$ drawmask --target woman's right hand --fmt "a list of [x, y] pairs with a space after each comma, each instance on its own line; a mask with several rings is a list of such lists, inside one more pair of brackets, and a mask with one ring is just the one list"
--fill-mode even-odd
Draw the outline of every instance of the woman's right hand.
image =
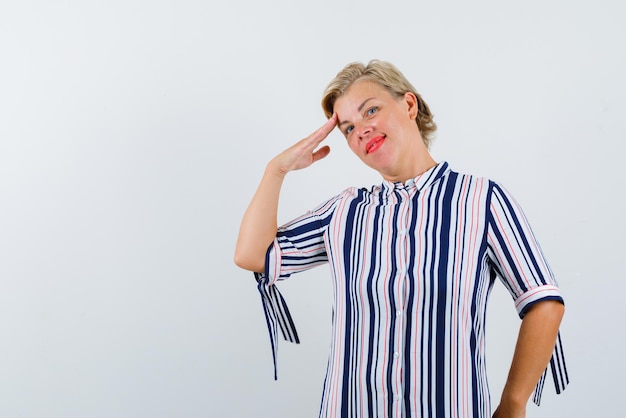
[[269, 162], [259, 185], [243, 217], [240, 229], [235, 252], [235, 262], [239, 267], [256, 272], [265, 272], [265, 258], [268, 247], [275, 238], [277, 231], [277, 216], [279, 195], [285, 175], [290, 171], [305, 168], [328, 155], [331, 149], [326, 145], [316, 150], [320, 143], [324, 140], [337, 124], [337, 116], [333, 115], [326, 123], [313, 133], [295, 144], [275, 157]]
[[328, 121], [309, 136], [301, 140], [275, 157], [270, 161], [270, 165], [281, 174], [284, 176], [290, 171], [302, 169], [308, 167], [317, 161], [327, 156], [330, 152], [330, 146], [324, 146], [316, 150], [318, 146], [329, 134], [337, 124], [337, 116], [334, 114]]

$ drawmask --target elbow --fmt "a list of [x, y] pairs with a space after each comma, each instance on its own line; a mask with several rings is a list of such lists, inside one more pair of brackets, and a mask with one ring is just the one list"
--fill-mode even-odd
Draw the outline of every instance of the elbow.
[[246, 270], [254, 272], [264, 272], [264, 260], [260, 263], [252, 258], [243, 254], [239, 251], [235, 251], [234, 259], [233, 260], [236, 265], [240, 268]]
[[239, 267], [245, 270], [262, 273], [265, 271], [265, 264], [269, 243], [260, 245], [256, 241], [251, 243], [240, 239], [235, 246], [233, 262]]
[[234, 255], [233, 260], [236, 266], [243, 269], [247, 269], [246, 267], [248, 266], [247, 257], [246, 257], [238, 250], [236, 250]]

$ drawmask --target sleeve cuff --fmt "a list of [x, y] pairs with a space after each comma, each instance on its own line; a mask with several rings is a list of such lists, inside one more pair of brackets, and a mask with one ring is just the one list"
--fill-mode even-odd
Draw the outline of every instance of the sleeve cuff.
[[529, 290], [518, 297], [515, 301], [515, 306], [519, 316], [523, 318], [525, 314], [530, 308], [533, 305], [538, 302], [548, 300], [555, 300], [564, 303], [564, 301], [561, 295], [559, 288], [553, 285], [544, 285]]
[[282, 258], [281, 253], [277, 239], [275, 239], [272, 244], [268, 248], [266, 253], [265, 264], [265, 273], [264, 275], [267, 281], [266, 285], [273, 285], [277, 280], [287, 278], [280, 276], [280, 271], [282, 263]]
[[299, 344], [300, 342], [294, 323], [288, 308], [286, 302], [276, 286], [269, 284], [269, 280], [263, 274], [255, 273], [255, 278], [257, 282], [257, 287], [260, 294], [269, 334], [273, 360], [274, 370], [274, 379], [277, 380], [277, 362], [278, 340], [278, 328], [281, 331], [283, 338], [287, 341]]

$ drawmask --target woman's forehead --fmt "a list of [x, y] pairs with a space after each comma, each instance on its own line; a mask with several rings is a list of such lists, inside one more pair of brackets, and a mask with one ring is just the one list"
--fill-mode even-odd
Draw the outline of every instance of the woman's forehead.
[[345, 92], [343, 96], [353, 94], [378, 93], [382, 93], [386, 92], [388, 93], [386, 88], [378, 83], [374, 81], [367, 79], [361, 79], [354, 82]]
[[362, 102], [364, 100], [372, 98], [378, 99], [389, 98], [391, 95], [386, 88], [373, 81], [367, 80], [359, 80], [350, 86], [342, 95], [338, 97], [335, 103], [335, 107], [348, 105], [349, 106], [359, 106]]

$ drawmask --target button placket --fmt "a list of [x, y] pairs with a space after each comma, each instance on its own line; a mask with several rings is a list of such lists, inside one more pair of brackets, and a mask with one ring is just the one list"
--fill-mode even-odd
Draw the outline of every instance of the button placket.
[[404, 332], [405, 322], [403, 316], [406, 282], [408, 279], [408, 254], [409, 237], [408, 230], [411, 217], [410, 211], [411, 207], [411, 196], [408, 190], [403, 188], [398, 191], [401, 197], [400, 201], [398, 221], [396, 225], [397, 237], [397, 260], [398, 266], [396, 282], [396, 292], [395, 335], [395, 348], [393, 353], [389, 353], [393, 356], [394, 372], [392, 385], [393, 389], [394, 402], [398, 405], [397, 413], [401, 414], [402, 408], [400, 405], [402, 401], [403, 388], [402, 377], [404, 366], [402, 355], [404, 351]]

